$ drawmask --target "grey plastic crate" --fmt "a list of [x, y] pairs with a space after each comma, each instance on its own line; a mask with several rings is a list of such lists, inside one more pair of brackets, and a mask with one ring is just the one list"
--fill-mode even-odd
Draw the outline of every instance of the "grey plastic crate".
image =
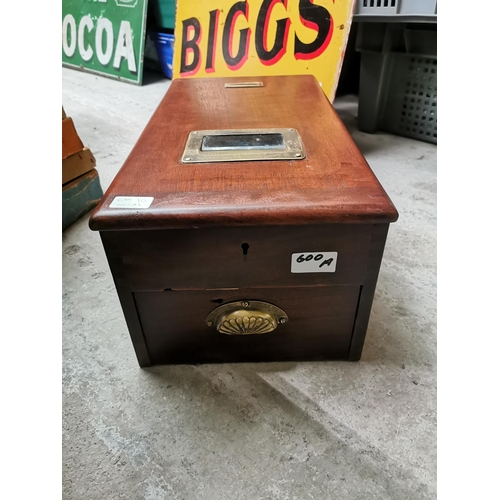
[[368, 16], [433, 16], [437, 14], [437, 0], [357, 0], [355, 11], [355, 15]]
[[387, 84], [387, 94], [384, 108], [379, 125], [381, 129], [396, 134], [437, 144], [437, 59], [396, 53], [392, 55], [389, 70], [392, 74]]
[[357, 125], [361, 131], [371, 133], [380, 130], [436, 144], [437, 140], [437, 39], [435, 30], [425, 29], [416, 29], [411, 25], [378, 23], [358, 26], [357, 50], [361, 51], [360, 83], [358, 117]]

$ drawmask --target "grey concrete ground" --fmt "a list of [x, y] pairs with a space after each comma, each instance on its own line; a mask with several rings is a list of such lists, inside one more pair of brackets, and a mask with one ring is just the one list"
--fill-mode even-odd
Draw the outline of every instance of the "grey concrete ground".
[[[157, 367], [143, 370], [138, 367], [98, 234], [88, 230], [88, 215], [62, 234], [63, 288], [63, 499], [255, 499], [371, 499], [424, 499], [436, 497], [436, 146], [381, 133], [372, 136], [356, 130], [357, 101], [350, 96], [338, 99], [334, 105], [401, 214], [399, 221], [391, 226], [361, 362], [289, 363]], [[103, 189], [109, 186], [171, 82], [150, 76], [145, 86], [137, 87], [63, 68], [63, 103], [84, 143], [94, 152]]]

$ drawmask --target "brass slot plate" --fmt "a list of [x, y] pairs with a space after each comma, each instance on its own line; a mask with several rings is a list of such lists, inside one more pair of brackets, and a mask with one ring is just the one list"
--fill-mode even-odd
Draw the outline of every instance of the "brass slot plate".
[[249, 82], [231, 83], [225, 83], [225, 88], [248, 88], [263, 87], [263, 82], [257, 81], [253, 82]]
[[[300, 160], [305, 158], [303, 143], [296, 129], [290, 128], [268, 128], [266, 129], [245, 129], [211, 130], [192, 131], [189, 135], [182, 157], [182, 163], [188, 164], [193, 163], [207, 163], [251, 161], [288, 160]], [[279, 148], [275, 147], [265, 147], [261, 149], [257, 146], [248, 147], [248, 142], [239, 149], [235, 147], [215, 149], [217, 148], [203, 149], [204, 139], [208, 137], [214, 141], [219, 136], [231, 136], [236, 139], [238, 135], [246, 139], [250, 136], [260, 137], [265, 136], [275, 136], [280, 134], [283, 139]]]

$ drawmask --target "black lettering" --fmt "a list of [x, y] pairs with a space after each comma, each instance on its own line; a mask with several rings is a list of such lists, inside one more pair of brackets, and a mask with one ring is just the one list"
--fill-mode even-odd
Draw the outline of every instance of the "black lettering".
[[315, 261], [318, 261], [322, 259], [323, 258], [323, 254], [317, 254], [314, 258]]
[[310, 254], [304, 259], [307, 261], [309, 261], [313, 259], [313, 256], [314, 255]]
[[207, 52], [207, 59], [205, 68], [207, 72], [214, 72], [214, 61], [215, 45], [217, 37], [217, 30], [218, 24], [219, 10], [217, 9], [209, 12], [210, 16], [209, 27], [208, 41]]
[[319, 266], [319, 268], [320, 268], [325, 265], [326, 265], [330, 266], [333, 261], [333, 258], [329, 258], [331, 259], [328, 259], [322, 262]]
[[301, 263], [302, 262], [306, 259], [304, 259], [304, 254], [302, 254], [297, 258], [297, 262]]
[[279, 2], [285, 4], [285, 0], [264, 0], [259, 11], [256, 27], [256, 33], [255, 46], [258, 57], [263, 63], [268, 65], [272, 64], [278, 60], [285, 50], [286, 41], [290, 19], [284, 18], [277, 21], [277, 26], [276, 37], [273, 46], [270, 50], [266, 50], [266, 42], [269, 24], [269, 20], [273, 6]]
[[315, 40], [310, 43], [303, 43], [295, 33], [294, 55], [296, 59], [311, 59], [320, 55], [326, 48], [331, 38], [333, 30], [333, 21], [328, 10], [322, 6], [313, 4], [311, 0], [299, 0], [299, 13], [303, 24], [308, 27], [317, 31], [317, 36]]
[[[201, 59], [200, 56], [200, 51], [198, 43], [201, 33], [201, 28], [199, 20], [194, 17], [182, 21], [183, 27], [182, 31], [181, 52], [181, 62], [180, 73], [196, 72], [200, 64]], [[189, 64], [187, 64], [187, 56], [188, 50], [193, 50], [193, 61]], [[193, 28], [194, 35], [189, 41], [187, 38], [189, 30], [190, 31], [189, 27]]]
[[224, 59], [226, 63], [231, 69], [235, 69], [242, 64], [248, 55], [249, 28], [247, 28], [240, 30], [240, 39], [237, 53], [234, 57], [231, 55], [231, 51], [234, 29], [234, 20], [242, 12], [246, 19], [247, 15], [247, 8], [248, 6], [246, 1], [237, 1], [231, 8], [228, 13], [224, 26], [222, 44], [222, 50]]

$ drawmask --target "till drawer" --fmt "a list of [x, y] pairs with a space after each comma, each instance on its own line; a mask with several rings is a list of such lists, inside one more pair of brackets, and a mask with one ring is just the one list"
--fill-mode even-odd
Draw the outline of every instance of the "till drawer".
[[[159, 292], [135, 292], [134, 297], [146, 344], [152, 364], [279, 361], [347, 359], [360, 291], [360, 286], [302, 286], [298, 287], [266, 288], [258, 287], [232, 290], [174, 290]], [[264, 301], [279, 307], [288, 315], [288, 321], [284, 324], [279, 324], [273, 332], [259, 334], [229, 335], [218, 332], [216, 328], [207, 326], [206, 321], [208, 315], [220, 305], [244, 300]]]

